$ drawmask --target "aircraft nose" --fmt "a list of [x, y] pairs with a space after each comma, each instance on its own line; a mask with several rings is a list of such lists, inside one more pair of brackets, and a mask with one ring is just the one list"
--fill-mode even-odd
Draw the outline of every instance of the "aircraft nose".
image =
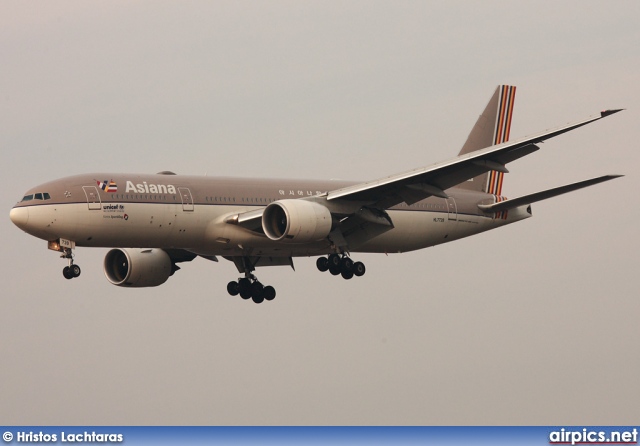
[[29, 216], [29, 212], [28, 207], [14, 207], [10, 212], [10, 217], [13, 223], [24, 231], [28, 223]]

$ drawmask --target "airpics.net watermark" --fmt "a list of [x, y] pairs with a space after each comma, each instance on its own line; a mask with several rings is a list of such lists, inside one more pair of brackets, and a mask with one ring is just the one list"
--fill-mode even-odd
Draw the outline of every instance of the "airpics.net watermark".
[[632, 445], [638, 443], [638, 432], [636, 428], [625, 431], [614, 431], [592, 430], [584, 428], [581, 430], [570, 430], [562, 428], [558, 431], [552, 431], [549, 435], [549, 444], [557, 445], [610, 444], [615, 444], [619, 445], [626, 444]]
[[30, 432], [20, 431], [13, 432], [7, 431], [3, 433], [3, 439], [5, 443], [9, 443], [13, 442], [20, 443], [84, 443], [88, 442], [95, 443], [120, 443], [124, 441], [124, 434], [114, 433], [103, 433], [89, 432], [71, 433], [62, 431], [58, 433]]

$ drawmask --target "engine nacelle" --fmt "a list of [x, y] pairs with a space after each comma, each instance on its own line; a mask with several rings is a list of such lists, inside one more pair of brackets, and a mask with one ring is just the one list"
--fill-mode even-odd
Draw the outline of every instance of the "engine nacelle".
[[104, 271], [106, 276], [110, 283], [118, 286], [129, 287], [151, 287], [163, 284], [173, 272], [173, 264], [168, 254], [164, 251], [160, 249], [112, 249], [106, 255], [104, 261]]
[[318, 241], [328, 236], [332, 228], [332, 217], [330, 211], [323, 205], [313, 202], [296, 199], [286, 199], [270, 203], [266, 208], [262, 217], [262, 226], [265, 233], [271, 240], [298, 243]]

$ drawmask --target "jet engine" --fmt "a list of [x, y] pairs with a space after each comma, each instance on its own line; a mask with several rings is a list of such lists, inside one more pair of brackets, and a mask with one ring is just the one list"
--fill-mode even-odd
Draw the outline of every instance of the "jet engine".
[[324, 206], [314, 202], [296, 199], [286, 199], [270, 203], [266, 208], [262, 217], [262, 226], [265, 233], [271, 240], [298, 243], [318, 241], [328, 236], [332, 228], [332, 216], [329, 210]]
[[104, 271], [106, 276], [110, 283], [118, 286], [129, 287], [149, 287], [161, 285], [167, 280], [174, 270], [174, 266], [168, 254], [164, 251], [160, 249], [112, 249], [106, 255], [104, 261]]

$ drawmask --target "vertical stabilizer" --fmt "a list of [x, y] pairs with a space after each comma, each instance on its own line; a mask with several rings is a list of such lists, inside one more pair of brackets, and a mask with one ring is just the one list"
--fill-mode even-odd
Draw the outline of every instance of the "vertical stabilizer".
[[[459, 154], [462, 155], [508, 141], [510, 131], [516, 90], [515, 86], [500, 85], [495, 91], [482, 114], [478, 118]], [[500, 196], [502, 191], [504, 172], [490, 171], [457, 186], [464, 189], [479, 191]]]

